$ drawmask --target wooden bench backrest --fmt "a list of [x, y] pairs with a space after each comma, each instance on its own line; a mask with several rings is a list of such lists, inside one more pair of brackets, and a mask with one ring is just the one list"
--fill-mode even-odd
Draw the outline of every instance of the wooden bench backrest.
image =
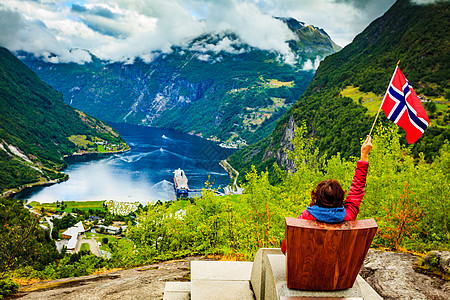
[[347, 221], [337, 224], [329, 224], [315, 221], [292, 218], [285, 218], [286, 224], [286, 262], [287, 284], [288, 288], [307, 290], [338, 290], [352, 288], [378, 227], [374, 219]]

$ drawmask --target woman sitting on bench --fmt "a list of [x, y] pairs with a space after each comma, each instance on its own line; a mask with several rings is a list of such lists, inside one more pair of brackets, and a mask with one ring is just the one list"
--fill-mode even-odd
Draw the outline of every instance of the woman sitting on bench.
[[[302, 213], [298, 218], [300, 219], [315, 220], [327, 223], [339, 223], [345, 221], [355, 220], [359, 211], [359, 207], [365, 192], [364, 190], [368, 168], [368, 156], [372, 148], [371, 137], [368, 135], [361, 148], [361, 158], [357, 163], [354, 177], [347, 197], [344, 203], [345, 192], [337, 180], [325, 180], [319, 183], [316, 189], [311, 192], [312, 203]], [[284, 239], [281, 246], [282, 253], [286, 254], [286, 245]]]

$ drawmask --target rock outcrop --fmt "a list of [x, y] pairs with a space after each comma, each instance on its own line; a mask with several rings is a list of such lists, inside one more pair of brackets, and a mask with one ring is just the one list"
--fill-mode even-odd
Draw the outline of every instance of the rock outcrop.
[[419, 257], [406, 253], [400, 253], [386, 252], [375, 250], [370, 250], [366, 258], [360, 273], [363, 278], [385, 299], [412, 299], [416, 300], [423, 299], [450, 299], [450, 282], [442, 280], [441, 278], [418, 273], [413, 268]]
[[[185, 259], [165, 262], [138, 268], [76, 278], [68, 278], [21, 287], [19, 294], [13, 298], [46, 300], [53, 299], [119, 299], [123, 300], [130, 299], [163, 299], [163, 294], [166, 281], [190, 281], [190, 260], [205, 260], [200, 257], [191, 257]], [[416, 300], [423, 299], [450, 299], [450, 281], [445, 281], [438, 277], [417, 273], [413, 268], [419, 257], [411, 254], [387, 252], [375, 250], [370, 250], [363, 265], [360, 274], [384, 299], [412, 299]]]
[[445, 251], [441, 252], [437, 251], [432, 251], [426, 256], [425, 261], [428, 265], [433, 266], [438, 268], [443, 272], [450, 275], [450, 251]]

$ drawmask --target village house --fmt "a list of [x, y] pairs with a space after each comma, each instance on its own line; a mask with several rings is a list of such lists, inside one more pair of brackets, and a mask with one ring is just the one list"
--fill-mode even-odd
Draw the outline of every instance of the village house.
[[81, 221], [79, 222], [62, 233], [62, 238], [68, 240], [66, 245], [68, 253], [69, 252], [74, 252], [77, 244], [78, 235], [79, 236], [83, 234], [84, 234], [85, 230], [83, 225]]
[[[98, 228], [103, 228], [105, 233], [111, 234], [114, 235], [120, 234], [122, 232], [122, 228], [120, 227], [114, 226], [110, 226], [98, 225]], [[94, 231], [99, 232], [99, 230], [97, 229]]]

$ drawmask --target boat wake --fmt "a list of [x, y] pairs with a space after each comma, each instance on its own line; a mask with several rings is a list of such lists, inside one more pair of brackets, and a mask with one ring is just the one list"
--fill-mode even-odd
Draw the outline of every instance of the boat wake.
[[173, 183], [170, 182], [166, 180], [163, 180], [159, 182], [150, 187], [150, 190], [157, 189], [168, 189], [172, 190], [173, 188]]
[[167, 135], [162, 135], [161, 138], [167, 141], [168, 141], [179, 144], [181, 143], [185, 143], [187, 144], [190, 143], [184, 140], [176, 139], [176, 140], [166, 136]]
[[148, 152], [125, 156], [119, 156], [119, 159], [127, 163], [133, 163], [138, 161], [145, 157], [146, 157], [154, 155], [160, 155], [164, 153], [166, 151], [162, 148], [159, 148], [159, 149]]
[[195, 160], [192, 158], [188, 157], [184, 155], [183, 155], [167, 150], [162, 149], [164, 150], [160, 152], [164, 153], [162, 154], [166, 154], [170, 155], [175, 156], [183, 160]]
[[162, 180], [151, 187], [149, 189], [150, 194], [151, 194], [154, 201], [159, 200], [169, 200], [174, 199], [175, 195], [174, 189], [173, 187], [173, 183], [170, 182], [166, 180]]
[[127, 156], [120, 156], [119, 159], [127, 163], [133, 163], [138, 161], [144, 157], [148, 156], [151, 152], [147, 153], [143, 153]]

